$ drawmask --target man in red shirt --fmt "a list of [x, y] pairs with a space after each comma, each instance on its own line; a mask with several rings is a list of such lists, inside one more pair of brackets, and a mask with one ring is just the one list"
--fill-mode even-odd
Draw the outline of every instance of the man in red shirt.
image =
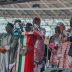
[[23, 72], [34, 72], [34, 46], [37, 39], [41, 37], [40, 36], [37, 32], [33, 30], [33, 27], [31, 23], [27, 23], [25, 29], [26, 32], [22, 33], [23, 34], [26, 41], [26, 49], [27, 47], [25, 55], [25, 61], [24, 68]]

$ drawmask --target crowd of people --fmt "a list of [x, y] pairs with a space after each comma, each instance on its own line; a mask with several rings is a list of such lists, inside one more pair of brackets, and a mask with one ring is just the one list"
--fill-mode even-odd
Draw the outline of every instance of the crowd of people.
[[[6, 30], [7, 33], [5, 33], [1, 35], [0, 52], [0, 72], [42, 72], [47, 68], [45, 67], [50, 68], [72, 68], [72, 17], [70, 20], [70, 29], [66, 30], [64, 23], [60, 22], [58, 22], [55, 28], [55, 34], [49, 38], [46, 35], [45, 37], [46, 32], [45, 28], [40, 27], [41, 21], [39, 17], [34, 17], [32, 25], [31, 23], [27, 23], [25, 27], [21, 22], [21, 20], [15, 20], [14, 24], [10, 23], [8, 23], [6, 27], [5, 26]], [[23, 60], [22, 58], [23, 56]], [[22, 63], [21, 61], [22, 59]]]

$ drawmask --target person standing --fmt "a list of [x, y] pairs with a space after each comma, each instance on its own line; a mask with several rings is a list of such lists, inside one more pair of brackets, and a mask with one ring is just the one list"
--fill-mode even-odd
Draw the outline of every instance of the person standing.
[[57, 68], [57, 61], [58, 63], [57, 58], [58, 47], [59, 49], [58, 45], [60, 44], [60, 30], [59, 26], [56, 26], [55, 29], [55, 34], [50, 38], [49, 47], [51, 51], [50, 63], [52, 68], [56, 68], [55, 67]]
[[72, 17], [70, 20], [70, 29], [67, 30], [68, 34], [68, 40], [70, 43], [70, 47], [68, 53], [68, 58], [69, 62], [68, 60], [69, 68], [72, 68]]
[[68, 56], [69, 58], [68, 53], [70, 47], [70, 43], [67, 39], [68, 35], [67, 37], [67, 32], [65, 31], [65, 27], [63, 23], [61, 21], [59, 24], [61, 33], [60, 36], [61, 41], [59, 46], [58, 53], [58, 68], [69, 68], [69, 59]]
[[41, 21], [39, 17], [35, 17], [33, 20], [34, 31], [35, 29], [41, 36], [42, 37], [36, 40], [35, 49], [35, 54], [34, 59], [36, 60], [34, 60], [36, 67], [35, 65], [35, 70], [37, 70], [37, 72], [40, 72], [41, 68], [43, 69], [45, 67], [41, 67], [44, 65], [42, 63], [44, 55], [44, 40], [46, 32], [45, 28], [40, 27]]
[[[12, 67], [13, 67], [15, 60], [15, 55], [16, 51], [14, 50], [17, 50], [17, 43], [16, 45], [17, 42], [13, 35], [13, 31], [14, 25], [12, 23], [8, 23], [6, 27], [6, 31], [7, 33], [2, 36], [1, 48], [4, 48], [4, 50], [2, 54], [1, 53], [1, 57], [2, 61], [1, 59], [2, 64], [1, 67], [1, 71], [0, 72], [9, 72]], [[2, 62], [3, 60], [4, 62], [5, 63]]]
[[25, 48], [26, 50], [24, 59], [25, 61], [23, 65], [25, 67], [21, 67], [23, 68], [22, 71], [23, 72], [34, 72], [34, 46], [37, 39], [40, 38], [39, 32], [38, 34], [34, 29], [33, 31], [33, 27], [31, 23], [27, 23], [25, 28], [25, 32], [22, 33], [23, 37], [24, 35], [26, 46], [25, 44]]

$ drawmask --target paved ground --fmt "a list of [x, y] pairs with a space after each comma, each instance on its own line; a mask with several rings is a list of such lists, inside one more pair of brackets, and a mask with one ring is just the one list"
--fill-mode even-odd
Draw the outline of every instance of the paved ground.
[[72, 69], [65, 69], [53, 68], [47, 68], [45, 72], [72, 72]]

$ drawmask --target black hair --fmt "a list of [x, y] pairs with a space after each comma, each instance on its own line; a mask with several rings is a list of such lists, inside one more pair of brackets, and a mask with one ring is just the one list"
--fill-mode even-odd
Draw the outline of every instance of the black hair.
[[27, 23], [26, 26], [27, 27], [32, 26], [32, 24], [31, 23]]
[[32, 26], [34, 26], [30, 23], [27, 23], [25, 29], [26, 31], [30, 31]]
[[8, 22], [7, 26], [10, 26], [13, 30], [14, 26], [13, 24]]
[[15, 20], [15, 22], [20, 22], [21, 24], [21, 20], [17, 19], [19, 20]]

